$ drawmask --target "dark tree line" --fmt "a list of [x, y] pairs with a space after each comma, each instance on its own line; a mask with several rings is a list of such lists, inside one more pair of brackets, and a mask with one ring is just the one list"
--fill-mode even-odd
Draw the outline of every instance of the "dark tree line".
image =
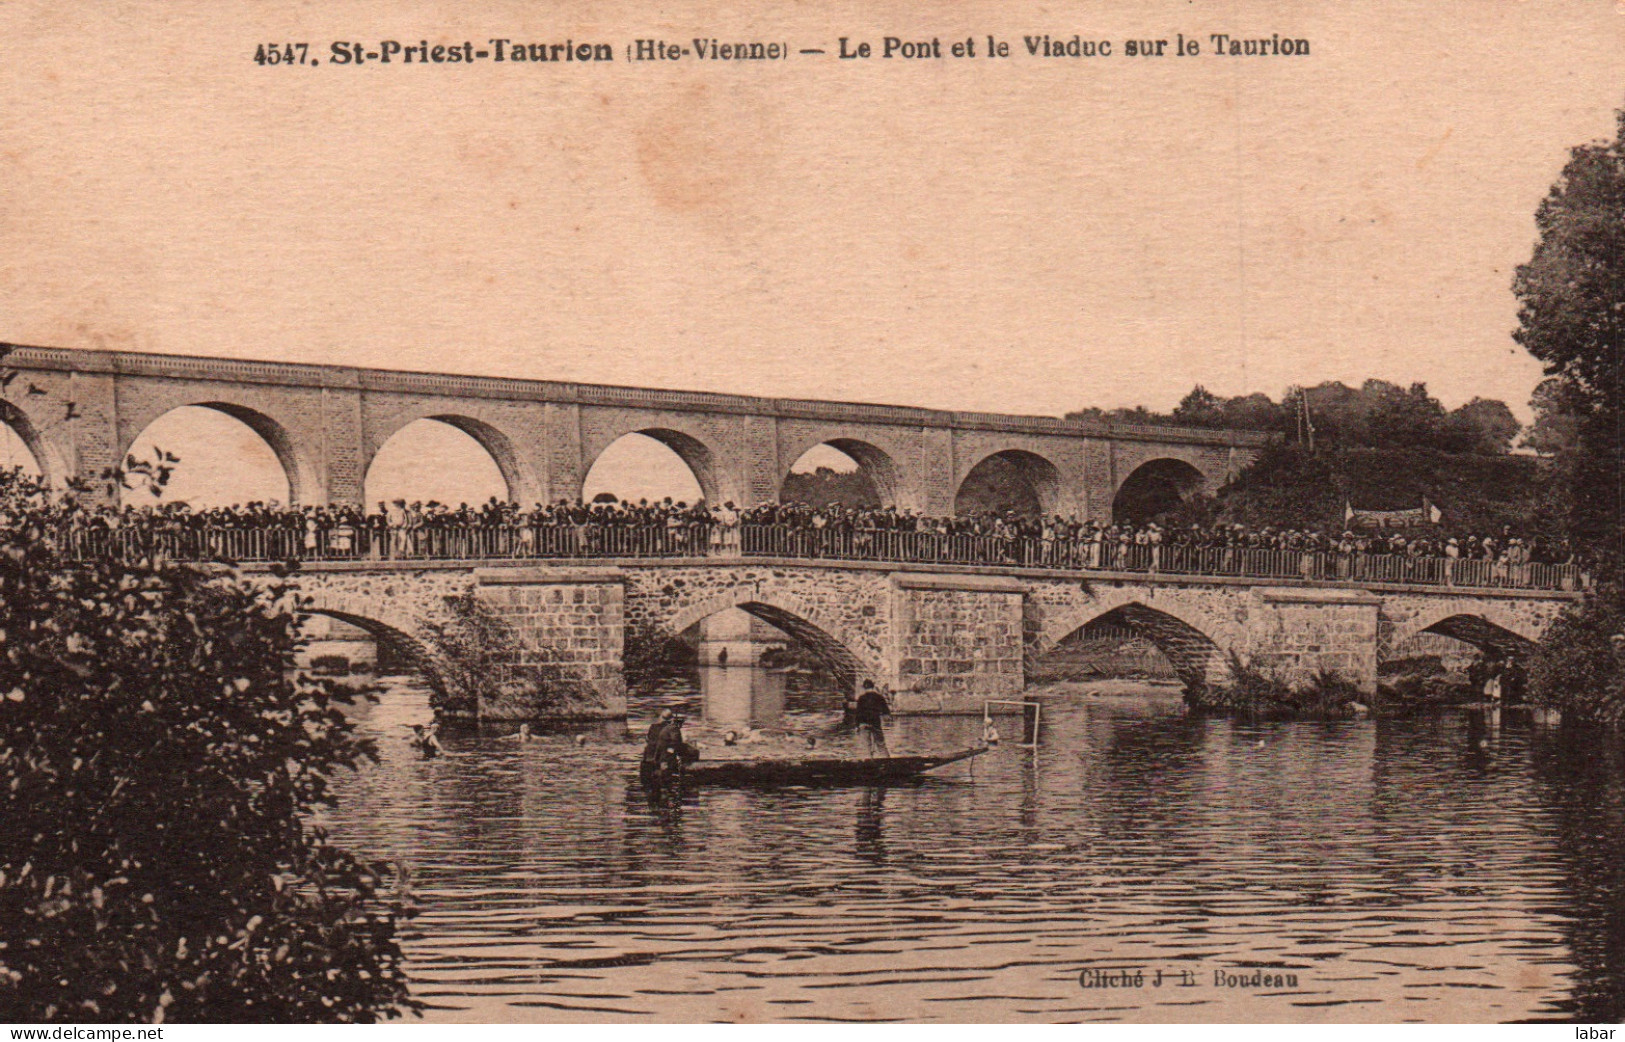
[[1503, 401], [1478, 398], [1449, 411], [1418, 382], [1407, 388], [1374, 378], [1355, 389], [1337, 381], [1306, 388], [1291, 388], [1277, 401], [1262, 393], [1224, 398], [1199, 385], [1186, 395], [1171, 413], [1159, 413], [1143, 408], [1102, 410], [1093, 408], [1067, 414], [1067, 419], [1088, 419], [1137, 424], [1266, 431], [1327, 448], [1432, 449], [1440, 452], [1499, 454], [1510, 450], [1521, 426]]

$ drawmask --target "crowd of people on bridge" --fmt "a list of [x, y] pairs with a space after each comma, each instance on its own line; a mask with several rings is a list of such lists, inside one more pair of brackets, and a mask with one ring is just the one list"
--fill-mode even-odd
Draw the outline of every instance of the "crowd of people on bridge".
[[[1231, 523], [1200, 525], [1131, 524], [1003, 511], [938, 518], [903, 509], [778, 503], [739, 509], [732, 503], [562, 500], [529, 508], [493, 497], [479, 506], [398, 500], [365, 510], [349, 506], [291, 506], [268, 502], [196, 509], [176, 503], [136, 507], [82, 507], [63, 500], [43, 507], [78, 553], [163, 551], [178, 557], [239, 560], [748, 555], [861, 559], [1084, 569], [1159, 570], [1223, 574], [1300, 574], [1313, 578], [1382, 578], [1495, 585], [1529, 585], [1532, 565], [1576, 565], [1566, 543], [1512, 532], [1451, 534], [1439, 528], [1378, 530], [1253, 527]], [[1367, 574], [1349, 562], [1383, 561], [1383, 572]]]

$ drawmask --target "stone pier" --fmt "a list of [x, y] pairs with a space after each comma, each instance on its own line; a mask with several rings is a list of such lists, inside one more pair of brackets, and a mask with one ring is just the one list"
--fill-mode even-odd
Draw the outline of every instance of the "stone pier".
[[[543, 715], [585, 718], [618, 718], [626, 715], [626, 692], [623, 672], [625, 576], [619, 569], [585, 568], [493, 568], [474, 571], [474, 596], [499, 619], [514, 641], [504, 652], [527, 678], [511, 685], [510, 690], [481, 692], [478, 714], [481, 719], [530, 719]], [[538, 712], [534, 700], [539, 686], [576, 691], [570, 706]]]
[[900, 713], [979, 713], [986, 698], [1007, 698], [1020, 693], [1024, 686], [1023, 605], [1025, 588], [1018, 580], [998, 576], [912, 573], [893, 575], [892, 644], [887, 681], [894, 691], [893, 710]]
[[1249, 608], [1247, 641], [1251, 664], [1275, 671], [1291, 684], [1304, 684], [1323, 672], [1336, 675], [1354, 683], [1362, 691], [1369, 693], [1376, 691], [1378, 671], [1378, 633], [1381, 598], [1363, 589], [1266, 588], [1253, 589]]

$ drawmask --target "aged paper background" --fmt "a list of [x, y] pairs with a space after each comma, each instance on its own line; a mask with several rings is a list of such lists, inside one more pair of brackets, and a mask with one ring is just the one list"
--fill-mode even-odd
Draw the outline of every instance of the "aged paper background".
[[[1168, 407], [1196, 380], [1225, 395], [1330, 379], [1423, 380], [1451, 406], [1480, 393], [1523, 409], [1539, 367], [1511, 345], [1510, 269], [1529, 254], [1534, 211], [1572, 146], [1610, 132], [1625, 65], [1619, 8], [1604, 1], [1505, 5], [1489, 1], [1391, 4], [661, 4], [486, 3], [6, 4], [0, 11], [5, 193], [0, 299], [11, 341], [422, 369], [1049, 414], [1093, 404]], [[612, 42], [617, 60], [609, 64], [331, 65], [330, 40], [482, 42], [491, 37]], [[780, 62], [625, 62], [634, 38], [782, 40], [832, 53]], [[838, 61], [836, 39], [982, 38], [991, 33], [1013, 44], [1009, 59]], [[1172, 39], [1180, 31], [1204, 44], [1195, 58], [1033, 59], [1021, 36]], [[1210, 33], [1308, 38], [1311, 56], [1231, 59], [1211, 55]], [[255, 66], [256, 44], [307, 40], [320, 68]]]
[[[1088, 405], [1169, 407], [1196, 382], [1226, 396], [1333, 379], [1423, 381], [1451, 407], [1478, 395], [1506, 400], [1523, 419], [1540, 367], [1512, 344], [1511, 272], [1534, 243], [1533, 213], [1574, 145], [1609, 134], [1625, 91], [1625, 20], [1612, 2], [1264, 3], [572, 3], [268, 2], [0, 6], [0, 338], [24, 344], [213, 355], [1055, 415]], [[612, 43], [611, 63], [336, 66], [330, 41], [485, 44], [492, 38]], [[779, 62], [626, 61], [632, 40], [787, 41], [793, 55]], [[838, 40], [880, 42], [886, 37], [977, 41], [975, 58], [840, 60]], [[1215, 57], [1212, 34], [1309, 40], [1307, 57]], [[1113, 57], [1048, 59], [1027, 54], [1023, 35], [1116, 41]], [[256, 46], [306, 41], [318, 66], [257, 66]], [[1198, 56], [1125, 57], [1123, 40], [1199, 40]], [[1011, 45], [1008, 59], [985, 56], [989, 34]]]

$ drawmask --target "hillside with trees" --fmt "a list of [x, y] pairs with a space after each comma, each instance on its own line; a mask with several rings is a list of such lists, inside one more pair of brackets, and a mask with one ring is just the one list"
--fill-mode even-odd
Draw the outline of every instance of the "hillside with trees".
[[[1407, 387], [1372, 379], [1356, 388], [1335, 381], [1287, 391], [1278, 402], [1261, 392], [1224, 399], [1197, 385], [1170, 414], [1155, 413], [1143, 408], [1070, 412], [1068, 418], [1270, 432], [1280, 439], [1236, 480], [1211, 498], [1192, 501], [1163, 519], [1175, 523], [1226, 521], [1258, 526], [1325, 527], [1341, 525], [1347, 505], [1371, 511], [1417, 508], [1425, 498], [1443, 512], [1442, 524], [1454, 529], [1492, 533], [1506, 526], [1555, 534], [1558, 522], [1542, 492], [1553, 468], [1547, 460], [1512, 452], [1521, 427], [1505, 402], [1478, 398], [1449, 411], [1419, 383]], [[1537, 422], [1544, 445], [1557, 435]]]

